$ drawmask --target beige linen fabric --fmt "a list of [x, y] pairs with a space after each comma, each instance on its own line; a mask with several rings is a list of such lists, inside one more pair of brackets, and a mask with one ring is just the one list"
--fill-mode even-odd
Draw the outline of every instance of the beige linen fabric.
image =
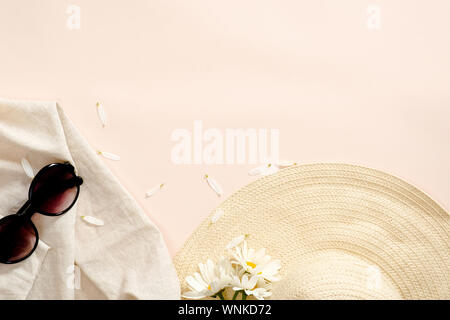
[[[78, 133], [56, 102], [20, 102], [0, 99], [0, 217], [15, 213], [26, 200], [31, 179], [26, 176], [20, 162], [22, 158], [27, 158], [35, 171], [52, 162], [70, 161], [84, 180], [77, 204], [71, 211], [59, 217], [49, 217], [37, 214], [32, 218], [39, 231], [41, 240], [36, 251], [29, 259], [14, 265], [0, 264], [0, 299], [179, 299], [179, 283], [165, 244], [159, 231]], [[82, 214], [103, 219], [105, 225], [101, 227], [89, 225], [81, 219]], [[80, 288], [76, 280], [80, 274]]]

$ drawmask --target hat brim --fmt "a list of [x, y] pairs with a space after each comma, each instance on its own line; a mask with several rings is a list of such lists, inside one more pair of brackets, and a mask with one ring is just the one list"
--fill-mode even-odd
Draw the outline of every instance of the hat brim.
[[[210, 214], [214, 215], [220, 209], [224, 214], [213, 224], [209, 217], [196, 230], [176, 255], [174, 262], [182, 284], [182, 290], [186, 290], [185, 277], [197, 271], [197, 264], [208, 259], [216, 259], [224, 254], [227, 243], [238, 235], [249, 234], [248, 243], [256, 249], [264, 247], [272, 257], [281, 260], [283, 280], [274, 287], [273, 299], [348, 298], [450, 299], [450, 250], [448, 238], [450, 227], [449, 214], [434, 201], [418, 189], [396, 177], [373, 169], [345, 164], [312, 164], [286, 168], [275, 174], [261, 178], [236, 192]], [[364, 272], [372, 267], [379, 271], [384, 288], [368, 288]]]

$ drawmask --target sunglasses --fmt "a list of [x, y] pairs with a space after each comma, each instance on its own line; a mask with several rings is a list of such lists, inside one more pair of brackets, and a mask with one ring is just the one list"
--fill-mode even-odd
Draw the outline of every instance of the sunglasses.
[[79, 195], [80, 190], [80, 186], [83, 182], [82, 178], [76, 175], [74, 167], [68, 162], [63, 163], [56, 163], [50, 164], [41, 169], [34, 178], [31, 183], [28, 194], [28, 199], [24, 205], [20, 208], [16, 214], [10, 215], [0, 219], [0, 263], [11, 264], [20, 262], [31, 256], [37, 247], [39, 239], [38, 231], [31, 219], [35, 212], [48, 216], [59, 216], [69, 211], [75, 203]]

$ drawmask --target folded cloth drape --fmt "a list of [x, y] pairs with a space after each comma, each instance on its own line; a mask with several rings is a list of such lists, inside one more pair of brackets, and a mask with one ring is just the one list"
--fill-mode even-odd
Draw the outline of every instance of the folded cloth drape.
[[[56, 102], [22, 102], [0, 99], [0, 217], [15, 213], [26, 200], [31, 179], [25, 173], [20, 163], [22, 158], [28, 159], [35, 171], [52, 162], [70, 161], [84, 181], [77, 204], [67, 213], [59, 217], [49, 217], [37, 214], [32, 217], [39, 231], [40, 242], [36, 251], [29, 259], [14, 265], [0, 264], [0, 299], [179, 299], [179, 282], [161, 233], [83, 139]], [[80, 216], [94, 216], [104, 221], [104, 227], [92, 226], [82, 220]]]

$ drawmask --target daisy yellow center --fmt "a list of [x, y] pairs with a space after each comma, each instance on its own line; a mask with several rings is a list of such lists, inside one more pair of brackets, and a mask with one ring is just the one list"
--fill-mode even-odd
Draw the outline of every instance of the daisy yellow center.
[[247, 266], [254, 268], [256, 268], [256, 264], [252, 262], [248, 261], [246, 262]]
[[211, 290], [211, 285], [208, 285], [208, 290]]

